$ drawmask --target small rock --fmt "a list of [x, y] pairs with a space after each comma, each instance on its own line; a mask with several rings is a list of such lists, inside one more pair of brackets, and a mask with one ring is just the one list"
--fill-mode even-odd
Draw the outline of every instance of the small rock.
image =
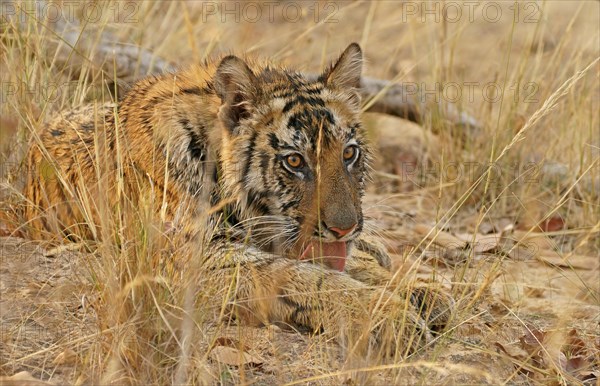
[[371, 138], [376, 153], [374, 169], [383, 175], [382, 180], [378, 185], [391, 186], [393, 190], [412, 190], [415, 185], [419, 185], [421, 181], [426, 175], [429, 163], [436, 160], [440, 152], [440, 144], [437, 136], [427, 131], [419, 125], [410, 121], [379, 113], [363, 113], [363, 120], [364, 125]]

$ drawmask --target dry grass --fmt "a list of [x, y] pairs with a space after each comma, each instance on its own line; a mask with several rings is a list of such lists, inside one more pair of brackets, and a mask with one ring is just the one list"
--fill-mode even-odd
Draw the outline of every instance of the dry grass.
[[[123, 44], [143, 47], [178, 66], [196, 62], [219, 51], [252, 52], [313, 72], [351, 41], [361, 42], [368, 60], [367, 75], [413, 83], [429, 90], [442, 84], [438, 97], [453, 98], [456, 84], [463, 94], [458, 106], [477, 118], [483, 127], [472, 134], [449, 124], [438, 114], [428, 114], [422, 126], [437, 136], [442, 147], [422, 173], [413, 173], [409, 191], [397, 191], [397, 178], [383, 173], [376, 178], [380, 189], [370, 191], [366, 204], [390, 250], [397, 252], [398, 279], [409, 282], [417, 276], [442, 282], [457, 300], [458, 308], [450, 329], [431, 347], [407, 360], [355, 357], [326, 334], [313, 336], [272, 328], [228, 326], [223, 321], [227, 288], [221, 288], [216, 277], [198, 267], [181, 272], [172, 258], [190, 255], [184, 244], [150, 219], [149, 210], [123, 202], [119, 208], [105, 208], [100, 221], [111, 232], [99, 242], [82, 242], [77, 250], [54, 250], [57, 259], [50, 261], [29, 241], [15, 246], [7, 239], [2, 240], [2, 340], [0, 374], [9, 375], [25, 369], [39, 379], [68, 383], [205, 384], [223, 383], [400, 384], [464, 383], [523, 384], [570, 384], [582, 382], [581, 371], [600, 371], [597, 366], [569, 369], [562, 363], [569, 331], [575, 328], [590, 349], [583, 361], [600, 360], [600, 294], [598, 258], [600, 254], [600, 110], [598, 80], [599, 2], [522, 2], [518, 16], [503, 2], [499, 21], [491, 22], [496, 8], [475, 7], [472, 21], [466, 7], [456, 23], [443, 20], [441, 9], [451, 2], [429, 3], [440, 8], [432, 14], [406, 15], [414, 10], [394, 1], [341, 3], [321, 2], [280, 2], [271, 21], [265, 8], [259, 22], [248, 22], [256, 14], [239, 2], [241, 19], [212, 12], [210, 6], [225, 7], [227, 3], [167, 2], [106, 3], [97, 22], [83, 23], [93, 37], [107, 32]], [[96, 100], [110, 100], [116, 89], [103, 82], [116, 74], [106, 74], [90, 59], [97, 46], [89, 43], [89, 52], [74, 52], [65, 67], [57, 57], [63, 40], [32, 17], [25, 17], [21, 25], [3, 23], [0, 31], [2, 99], [0, 107], [0, 155], [3, 177], [0, 205], [7, 214], [22, 204], [20, 159], [32, 134], [55, 113]], [[518, 242], [502, 253], [459, 252], [458, 263], [431, 236], [441, 231], [481, 233], [489, 226], [513, 225], [516, 238], [535, 246], [535, 254], [513, 258]], [[210, 348], [229, 340], [238, 341], [260, 366], [227, 366], [211, 356]], [[546, 331], [542, 346], [519, 344], [519, 339], [535, 329]], [[498, 98], [484, 96], [484, 86], [490, 82], [506, 91]], [[430, 235], [418, 231], [418, 224], [427, 224]], [[297, 8], [306, 14], [292, 23]], [[284, 4], [294, 4], [285, 15]]]

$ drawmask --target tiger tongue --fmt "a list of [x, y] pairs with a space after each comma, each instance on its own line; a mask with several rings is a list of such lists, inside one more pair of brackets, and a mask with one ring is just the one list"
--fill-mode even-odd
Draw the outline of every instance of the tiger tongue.
[[306, 247], [300, 258], [302, 260], [314, 259], [315, 260], [321, 260], [326, 265], [331, 268], [341, 272], [344, 270], [347, 254], [346, 242], [333, 242], [327, 243], [316, 241], [314, 241]]

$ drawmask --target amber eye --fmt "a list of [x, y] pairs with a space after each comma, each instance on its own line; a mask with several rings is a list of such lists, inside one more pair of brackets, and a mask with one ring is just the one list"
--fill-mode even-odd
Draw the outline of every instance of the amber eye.
[[343, 158], [346, 163], [351, 162], [355, 157], [358, 151], [358, 149], [354, 146], [349, 146], [345, 148], [343, 152]]
[[286, 157], [286, 162], [291, 168], [296, 169], [300, 168], [304, 165], [304, 161], [302, 157], [298, 154], [291, 154]]

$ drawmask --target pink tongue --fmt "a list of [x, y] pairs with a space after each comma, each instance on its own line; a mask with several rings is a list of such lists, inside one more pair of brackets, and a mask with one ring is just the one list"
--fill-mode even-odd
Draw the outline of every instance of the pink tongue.
[[309, 244], [300, 257], [301, 260], [313, 259], [322, 261], [326, 265], [341, 272], [344, 268], [346, 259], [346, 242], [334, 242], [326, 243], [314, 241], [310, 244]]

